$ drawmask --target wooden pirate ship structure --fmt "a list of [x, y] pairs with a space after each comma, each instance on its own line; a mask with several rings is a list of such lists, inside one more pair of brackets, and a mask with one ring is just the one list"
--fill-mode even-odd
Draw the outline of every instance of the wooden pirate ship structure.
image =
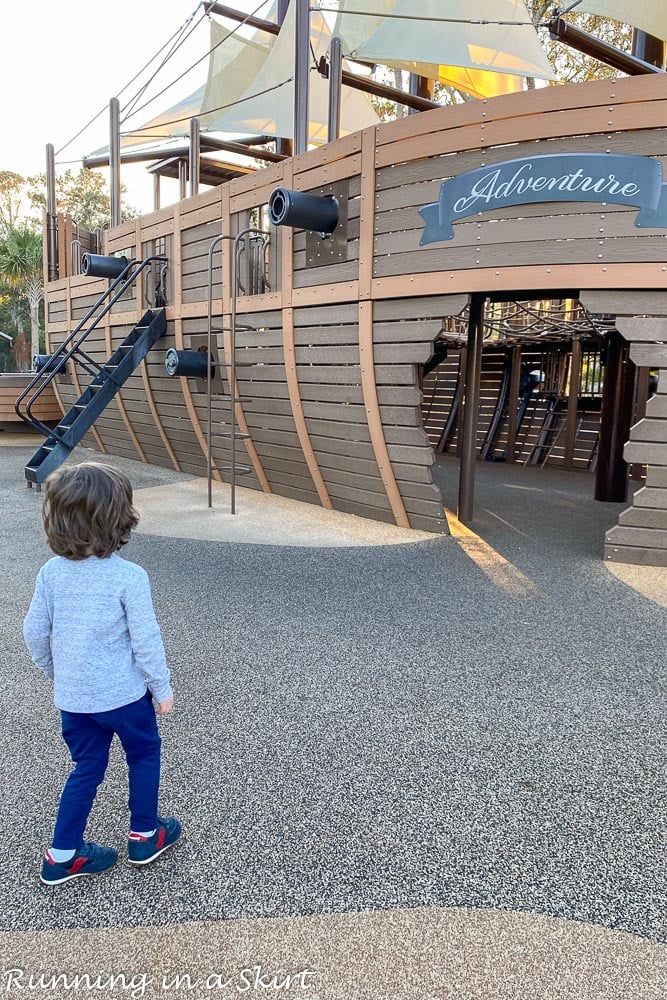
[[[438, 454], [457, 454], [460, 461], [459, 516], [472, 519], [475, 460], [481, 459], [592, 471], [597, 499], [619, 501], [626, 497], [628, 465], [646, 480], [607, 537], [606, 559], [667, 565], [667, 185], [667, 77], [662, 66], [617, 53], [627, 77], [523, 90], [522, 78], [552, 75], [521, 0], [492, 4], [341, 0], [329, 18], [294, 0], [268, 21], [235, 14], [256, 32], [246, 40], [214, 21], [208, 83], [179, 104], [121, 140], [116, 106], [111, 146], [89, 162], [112, 162], [113, 225], [103, 232], [87, 233], [56, 213], [52, 188], [47, 213], [46, 309], [49, 356], [41, 360], [43, 376], [18, 404], [28, 418], [38, 384], [54, 387], [64, 416], [55, 428], [37, 420], [46, 440], [25, 471], [36, 484], [80, 441], [99, 450], [235, 483], [332, 508], [432, 532], [447, 532], [442, 497], [431, 472]], [[153, 175], [181, 177], [181, 201], [129, 222], [119, 221], [119, 163], [130, 158], [151, 158]], [[377, 121], [363, 90], [398, 95], [355, 72], [342, 56], [409, 70], [414, 84], [404, 101], [418, 112], [385, 124]], [[659, 39], [667, 38], [667, 15], [661, 2], [640, 6], [639, 29]], [[455, 106], [433, 107], [428, 79], [463, 88], [476, 99]], [[256, 156], [261, 169], [235, 166], [222, 158], [240, 147]], [[580, 4], [580, 9], [629, 17], [612, 1]], [[171, 143], [146, 155], [147, 145], [167, 137]], [[229, 15], [228, 7], [209, 3], [209, 14]], [[240, 142], [220, 133], [251, 135]], [[556, 18], [553, 34], [567, 30]]]

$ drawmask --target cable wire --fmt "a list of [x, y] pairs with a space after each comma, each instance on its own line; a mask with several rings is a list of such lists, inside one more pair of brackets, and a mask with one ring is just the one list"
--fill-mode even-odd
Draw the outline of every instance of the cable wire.
[[[269, 88], [219, 107], [210, 109], [206, 111], [207, 115], [231, 108], [257, 97], [270, 93], [283, 87], [294, 81], [292, 76], [282, 82]], [[188, 115], [180, 118], [161, 123], [159, 127], [163, 127], [190, 120], [192, 116]], [[139, 129], [137, 133], [131, 131], [121, 132], [121, 136], [126, 137], [141, 133]], [[162, 137], [155, 136], [156, 141]]]
[[133, 111], [132, 116], [138, 113], [147, 107], [161, 96], [175, 84], [188, 74], [198, 65], [206, 59], [222, 44], [229, 38], [236, 34], [237, 31], [246, 24], [248, 20], [256, 15], [271, 0], [262, 0], [262, 2], [240, 22], [200, 58], [158, 93], [148, 101], [141, 105]]
[[[183, 26], [182, 24], [147, 62], [115, 96], [118, 97], [123, 93], [160, 54], [182, 30]], [[103, 114], [108, 110], [108, 103], [85, 125], [66, 143], [57, 150], [55, 155], [59, 155], [63, 151], [70, 145]], [[199, 4], [188, 20], [189, 21], [199, 7]], [[68, 161], [72, 163], [77, 161]]]
[[381, 16], [388, 19], [433, 22], [451, 24], [467, 24], [479, 26], [497, 25], [502, 26], [535, 26], [532, 21], [525, 22], [509, 20], [464, 19], [433, 16], [422, 16], [415, 14], [398, 14], [384, 13], [380, 16], [377, 11], [347, 11], [321, 6], [309, 8], [310, 12], [325, 12], [353, 16], [363, 16], [376, 17]]
[[197, 13], [197, 8], [183, 26], [181, 33], [181, 37], [172, 46], [170, 50], [148, 80], [141, 86], [137, 92], [126, 104], [121, 110], [124, 113], [121, 122], [131, 116], [133, 109], [144, 94], [157, 75], [194, 32], [205, 17], [205, 12], [202, 12], [200, 19], [192, 25], [186, 34], [186, 30]]

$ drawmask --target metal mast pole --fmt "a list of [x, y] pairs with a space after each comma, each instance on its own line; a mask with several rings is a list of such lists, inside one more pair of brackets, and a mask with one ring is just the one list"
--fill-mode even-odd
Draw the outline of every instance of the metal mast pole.
[[309, 17], [309, 0], [291, 0], [295, 7], [295, 50], [294, 73], [294, 155], [306, 152], [308, 147], [308, 126], [309, 122], [308, 109], [309, 76], [310, 58]]
[[[276, 141], [276, 152], [281, 155], [291, 157], [293, 150], [293, 146], [291, 138], [279, 137]], [[277, 0], [276, 13], [276, 20], [278, 25], [282, 25], [286, 16], [289, 4], [289, 0]]]
[[57, 280], [58, 276], [57, 241], [55, 169], [55, 154], [53, 144], [47, 144], [46, 149], [46, 198], [47, 250], [48, 281]]
[[187, 196], [187, 163], [184, 157], [180, 157], [178, 164], [179, 197], [179, 200], [184, 200]]
[[110, 99], [110, 152], [109, 156], [110, 174], [110, 221], [111, 227], [119, 226], [122, 220], [121, 211], [120, 149], [120, 106], [119, 101], [116, 97]]
[[328, 108], [328, 142], [338, 139], [340, 132], [340, 118], [342, 75], [342, 56], [341, 39], [335, 36], [330, 39], [329, 52], [329, 65], [328, 69], [329, 75]]
[[189, 161], [189, 193], [191, 197], [198, 194], [199, 184], [201, 150], [200, 145], [200, 126], [199, 119], [195, 117], [190, 120], [190, 138]]

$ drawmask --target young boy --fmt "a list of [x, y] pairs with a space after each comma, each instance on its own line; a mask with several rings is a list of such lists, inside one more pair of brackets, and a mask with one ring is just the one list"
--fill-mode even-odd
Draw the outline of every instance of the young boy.
[[55, 554], [38, 572], [34, 596], [24, 623], [24, 637], [35, 665], [54, 681], [54, 703], [62, 712], [62, 734], [75, 763], [61, 795], [52, 846], [44, 856], [40, 880], [49, 886], [108, 869], [117, 862], [117, 851], [82, 840], [97, 789], [104, 777], [114, 733], [120, 738], [128, 765], [130, 822], [128, 861], [145, 866], [178, 840], [182, 829], [177, 819], [157, 816], [161, 742], [155, 714], [166, 715], [173, 708], [173, 695], [161, 636], [153, 608], [148, 577], [144, 569], [116, 555], [140, 520], [132, 504], [132, 488], [127, 478], [112, 467], [92, 462], [59, 469], [47, 479], [42, 517], [49, 546]]

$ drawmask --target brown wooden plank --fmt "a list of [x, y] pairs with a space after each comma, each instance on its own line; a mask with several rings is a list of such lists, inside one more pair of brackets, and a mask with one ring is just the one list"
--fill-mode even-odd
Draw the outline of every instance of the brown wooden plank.
[[356, 331], [358, 320], [358, 307], [356, 301], [343, 303], [332, 305], [317, 305], [305, 306], [295, 310], [295, 330], [297, 334], [303, 328], [327, 326], [332, 323], [352, 325]]
[[649, 465], [647, 472], [646, 485], [650, 487], [667, 488], [667, 467], [662, 467], [654, 465]]
[[605, 561], [626, 563], [638, 565], [657, 566], [667, 566], [667, 549], [644, 548], [609, 544], [605, 546], [604, 555]]
[[523, 265], [494, 267], [480, 266], [448, 271], [444, 274], [422, 270], [400, 276], [373, 279], [373, 298], [386, 299], [418, 294], [427, 296], [441, 291], [444, 283], [450, 291], [483, 292], [505, 291], [509, 289], [530, 289], [539, 290], [594, 287], [601, 288], [643, 288], [648, 286], [667, 287], [667, 266], [654, 262], [647, 262], [640, 264], [626, 263]]
[[[538, 211], [523, 212], [520, 218], [506, 219], [501, 211], [494, 209], [480, 213], [474, 219], [454, 223], [454, 238], [448, 243], [459, 248], [482, 247], [486, 250], [501, 244], [520, 244], [545, 240], [595, 240], [601, 251], [616, 247], [616, 241], [625, 238], [638, 239], [634, 224], [636, 210], [606, 214], [581, 213], [568, 215], [560, 212], [558, 203], [537, 206]], [[418, 250], [424, 230], [424, 222], [420, 219], [414, 228], [391, 230], [374, 238], [373, 245], [375, 257]], [[645, 237], [665, 237], [658, 227], [642, 229], [641, 243]]]
[[649, 417], [656, 418], [667, 418], [667, 395], [661, 394], [655, 394], [646, 402], [646, 412]]
[[296, 289], [292, 289], [291, 304], [297, 307], [313, 305], [317, 303], [329, 303], [354, 301], [358, 299], [358, 281], [354, 280]]
[[667, 316], [667, 291], [660, 291], [656, 289], [647, 288], [641, 291], [632, 291], [612, 289], [599, 290], [591, 289], [581, 290], [581, 301], [591, 313], [636, 317], [641, 316]]
[[[434, 121], [435, 130], [417, 135], [408, 133], [390, 144], [383, 144], [386, 134], [386, 127], [379, 129], [376, 167], [381, 168], [392, 163], [407, 162], [438, 154], [498, 146], [510, 140], [518, 143], [541, 139], [599, 133], [613, 134], [636, 128], [663, 127], [665, 119], [664, 97], [645, 103], [616, 104], [611, 118], [607, 104], [586, 106], [593, 84], [587, 84], [589, 93], [579, 91], [574, 100], [578, 106], [554, 109], [548, 113], [535, 113], [544, 95], [535, 91], [530, 92], [531, 101], [524, 105], [525, 113], [512, 119], [511, 124], [498, 115], [505, 97], [494, 98], [492, 110], [493, 116], [453, 128], [454, 115], [443, 118], [440, 109], [408, 117], [420, 119], [417, 126], [421, 130], [429, 116], [440, 115], [440, 122]], [[400, 120], [391, 124], [396, 134], [407, 127]], [[482, 109], [474, 109], [472, 114], [480, 114]], [[561, 94], [565, 88], [559, 87], [557, 91]]]
[[607, 533], [606, 540], [607, 544], [654, 548], [662, 549], [667, 551], [667, 509], [663, 513], [663, 528], [641, 527], [626, 525], [619, 525], [613, 528]]
[[667, 420], [653, 419], [647, 417], [641, 420], [631, 428], [631, 438], [632, 442], [659, 442], [667, 444]]
[[667, 511], [664, 509], [654, 509], [646, 507], [632, 507], [622, 512], [619, 516], [619, 525], [624, 526], [632, 526], [646, 528], [654, 528], [667, 530]]
[[376, 278], [409, 274], [419, 271], [457, 270], [475, 265], [498, 268], [541, 264], [550, 265], [588, 263], [599, 259], [601, 263], [630, 262], [640, 261], [653, 262], [660, 260], [660, 246], [664, 247], [664, 236], [654, 237], [647, 236], [640, 239], [633, 237], [606, 240], [602, 248], [596, 239], [581, 239], [551, 242], [547, 241], [518, 243], [510, 246], [502, 244], [466, 248], [450, 244], [444, 247], [414, 249], [410, 252], [393, 254], [374, 259], [374, 274]]
[[667, 367], [667, 344], [646, 344], [632, 343], [630, 349], [630, 359], [638, 366], [645, 366], [650, 368], [661, 367]]
[[647, 487], [640, 488], [634, 495], [633, 500], [633, 506], [638, 507], [647, 507], [655, 509], [667, 510], [667, 490], [659, 488]]
[[625, 446], [623, 452], [625, 461], [629, 463], [638, 463], [650, 465], [667, 465], [667, 442], [637, 442], [630, 440]]

